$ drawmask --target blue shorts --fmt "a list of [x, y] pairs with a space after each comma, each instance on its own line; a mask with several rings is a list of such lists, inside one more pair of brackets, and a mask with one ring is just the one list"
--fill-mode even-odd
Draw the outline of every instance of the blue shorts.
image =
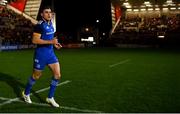
[[39, 70], [44, 70], [45, 66], [51, 64], [59, 62], [58, 61], [58, 60], [55, 54], [53, 53], [51, 54], [45, 55], [41, 54], [43, 55], [39, 54], [35, 54], [34, 59], [34, 66], [33, 64], [34, 69]]

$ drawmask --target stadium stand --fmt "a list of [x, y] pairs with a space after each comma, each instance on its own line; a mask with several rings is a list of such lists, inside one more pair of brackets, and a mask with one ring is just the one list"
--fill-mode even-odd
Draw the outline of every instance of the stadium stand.
[[132, 44], [151, 45], [155, 46], [167, 43], [170, 44], [174, 45], [178, 43], [180, 43], [179, 37], [180, 27], [180, 21], [179, 14], [171, 16], [169, 15], [163, 15], [160, 17], [150, 17], [152, 16], [147, 17], [143, 17], [135, 16], [130, 17], [130, 16], [126, 18], [121, 20], [121, 21], [118, 25], [112, 37], [113, 42], [115, 42], [119, 44]]
[[31, 39], [33, 27], [34, 26], [32, 22], [31, 21], [27, 19], [23, 16], [19, 14], [18, 14], [11, 10], [6, 8], [7, 7], [2, 7], [0, 11], [0, 34], [2, 46], [6, 46], [19, 45], [19, 44], [24, 45], [31, 45]]

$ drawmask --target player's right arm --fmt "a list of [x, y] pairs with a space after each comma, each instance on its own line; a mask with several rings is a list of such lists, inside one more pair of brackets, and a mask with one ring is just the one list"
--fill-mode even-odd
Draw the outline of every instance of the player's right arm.
[[57, 44], [58, 42], [59, 41], [55, 38], [51, 40], [45, 40], [41, 39], [41, 34], [39, 33], [34, 32], [33, 34], [32, 43], [35, 44]]

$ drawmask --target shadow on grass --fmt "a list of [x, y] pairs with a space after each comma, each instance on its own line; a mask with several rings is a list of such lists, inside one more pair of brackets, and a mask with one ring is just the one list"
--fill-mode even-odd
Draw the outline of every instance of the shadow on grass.
[[[21, 100], [23, 100], [22, 97], [22, 91], [25, 87], [27, 85], [25, 85], [19, 81], [14, 77], [7, 74], [3, 73], [0, 72], [0, 82], [4, 82], [12, 88], [14, 93], [15, 93], [17, 97], [21, 98]], [[35, 93], [35, 91], [31, 90], [32, 94], [39, 99], [40, 102], [46, 102], [38, 95], [40, 94]], [[11, 94], [10, 92], [9, 94]]]

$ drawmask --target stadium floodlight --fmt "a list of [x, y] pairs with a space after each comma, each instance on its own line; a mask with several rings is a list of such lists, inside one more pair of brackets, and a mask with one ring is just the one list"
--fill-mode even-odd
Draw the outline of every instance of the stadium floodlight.
[[126, 2], [122, 4], [125, 6], [130, 5], [128, 4], [130, 3]]
[[139, 6], [142, 8], [143, 8], [147, 7], [144, 5]]
[[163, 7], [167, 7], [168, 5], [167, 4], [163, 4]]
[[176, 6], [176, 4], [172, 3], [174, 4], [170, 4], [170, 6]]
[[114, 13], [116, 12], [112, 9], [111, 12]]
[[156, 11], [159, 11], [161, 9], [159, 8], [155, 8]]
[[176, 4], [173, 4], [175, 3], [171, 0], [167, 0], [165, 4], [169, 6], [176, 6]]
[[144, 4], [146, 4], [146, 5], [151, 3], [149, 1], [145, 1]]
[[149, 1], [145, 1], [144, 4], [146, 7], [152, 7], [151, 3]]
[[161, 35], [159, 36], [157, 37], [159, 38], [163, 38], [161, 39], [165, 38], [165, 36]]
[[150, 4], [145, 5], [148, 7], [152, 7], [152, 5]]
[[132, 6], [128, 5], [127, 4], [126, 8], [132, 8]]
[[148, 11], [153, 11], [153, 8], [148, 8]]
[[140, 9], [135, 9], [132, 11], [138, 12], [139, 10]]
[[169, 9], [167, 8], [163, 8], [163, 11], [167, 11]]
[[132, 9], [127, 9], [127, 11], [132, 11]]
[[142, 11], [146, 11], [146, 9], [139, 9]]
[[88, 32], [89, 30], [89, 28], [85, 28], [85, 31]]
[[128, 3], [130, 2], [126, 1], [123, 3], [123, 7], [124, 6], [127, 8], [132, 8], [132, 6]]
[[94, 41], [94, 37], [88, 37], [89, 41], [93, 41], [92, 42]]
[[174, 7], [169, 8], [172, 10], [176, 10], [176, 8]]
[[168, 4], [172, 4], [173, 3], [172, 0], [167, 0], [166, 3]]
[[94, 41], [94, 37], [90, 37], [86, 38], [81, 38], [81, 41], [92, 42]]

